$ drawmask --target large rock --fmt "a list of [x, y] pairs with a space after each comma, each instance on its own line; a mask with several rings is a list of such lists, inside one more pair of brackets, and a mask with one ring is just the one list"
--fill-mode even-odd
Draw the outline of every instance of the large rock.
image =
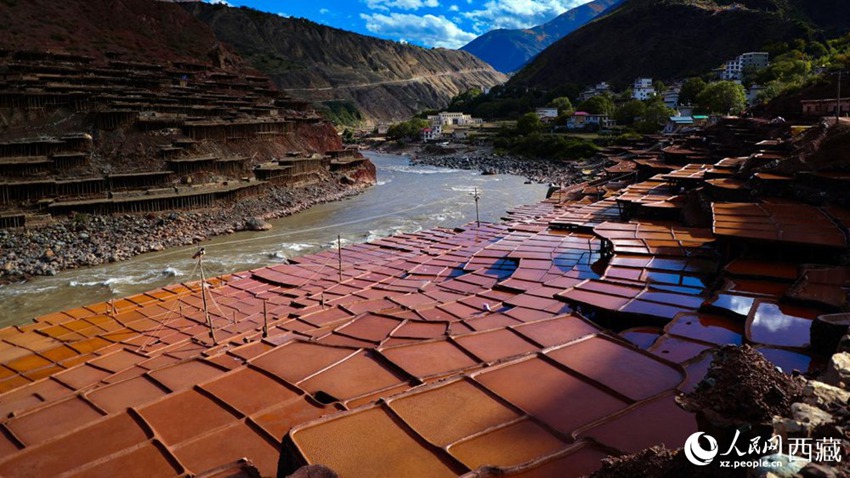
[[833, 355], [830, 360], [823, 380], [825, 383], [839, 387], [846, 387], [850, 382], [850, 353], [846, 352], [842, 352]]
[[801, 423], [810, 428], [814, 428], [822, 424], [833, 422], [833, 417], [830, 413], [820, 410], [820, 409], [804, 403], [794, 403], [791, 407], [792, 416], [794, 420]]
[[264, 231], [272, 229], [272, 225], [259, 218], [255, 217], [251, 217], [245, 221], [245, 229], [252, 231]]
[[808, 382], [803, 391], [804, 401], [810, 405], [819, 406], [823, 408], [832, 404], [837, 405], [846, 406], [850, 400], [850, 392], [834, 386], [818, 381], [813, 380]]

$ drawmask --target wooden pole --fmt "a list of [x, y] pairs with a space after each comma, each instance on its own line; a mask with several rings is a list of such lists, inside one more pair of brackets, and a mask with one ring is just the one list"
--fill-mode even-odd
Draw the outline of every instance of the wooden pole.
[[268, 301], [264, 299], [263, 304], [263, 320], [264, 318], [263, 327], [263, 337], [266, 338], [268, 337], [268, 324], [267, 305]]
[[214, 333], [214, 329], [211, 318], [209, 314], [208, 309], [206, 293], [206, 283], [205, 274], [202, 261], [203, 255], [201, 252], [198, 256], [201, 278], [201, 283], [202, 301], [204, 312], [205, 320], [209, 329], [210, 338], [212, 339], [214, 344], [217, 345], [217, 341]]
[[342, 282], [343, 278], [342, 273], [342, 260], [341, 241], [341, 237], [342, 236], [338, 235], [338, 266], [339, 282]]
[[480, 228], [479, 206], [479, 204], [480, 196], [476, 187], [474, 190], [474, 196], [476, 212], [476, 219], [477, 227]]

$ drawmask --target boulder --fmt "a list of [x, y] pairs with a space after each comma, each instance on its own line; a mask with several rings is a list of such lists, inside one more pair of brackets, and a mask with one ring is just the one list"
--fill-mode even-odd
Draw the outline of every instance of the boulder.
[[850, 353], [846, 352], [842, 352], [833, 355], [830, 360], [823, 380], [825, 383], [839, 387], [846, 387], [850, 382]]
[[245, 220], [245, 229], [252, 231], [264, 231], [272, 229], [272, 225], [257, 217], [252, 217]]

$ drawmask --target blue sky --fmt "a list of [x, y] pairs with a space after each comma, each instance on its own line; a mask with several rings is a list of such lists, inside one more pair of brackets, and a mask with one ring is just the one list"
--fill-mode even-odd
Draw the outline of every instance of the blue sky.
[[429, 47], [459, 48], [483, 33], [496, 28], [528, 28], [543, 23], [572, 8], [591, 0], [226, 0], [207, 0], [216, 3], [227, 3], [233, 6], [246, 6], [280, 15], [306, 18], [315, 22], [367, 35]]

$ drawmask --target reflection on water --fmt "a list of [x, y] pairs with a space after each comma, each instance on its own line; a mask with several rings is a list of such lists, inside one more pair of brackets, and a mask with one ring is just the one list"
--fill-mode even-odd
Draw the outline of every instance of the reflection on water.
[[748, 338], [754, 342], [769, 345], [804, 348], [809, 345], [811, 321], [812, 320], [784, 313], [779, 304], [759, 301], [748, 331]]
[[[378, 167], [378, 184], [362, 194], [342, 201], [317, 206], [295, 215], [272, 221], [272, 230], [260, 232], [242, 232], [212, 239], [203, 243], [207, 253], [204, 262], [208, 274], [215, 275], [247, 270], [281, 262], [288, 258], [312, 253], [335, 246], [339, 234], [343, 245], [374, 240], [389, 235], [412, 232], [439, 226], [456, 227], [475, 220], [475, 206], [472, 193], [477, 187], [481, 195], [480, 210], [481, 221], [496, 222], [510, 207], [538, 202], [545, 197], [546, 185], [524, 184], [524, 177], [482, 175], [478, 172], [408, 165], [407, 158], [395, 155], [367, 154]], [[169, 284], [198, 278], [191, 257], [195, 248], [186, 247], [145, 254], [124, 262], [83, 269], [65, 271], [54, 277], [40, 277], [28, 283], [0, 287], [0, 326], [23, 323], [38, 315], [146, 291]]]
[[747, 317], [756, 298], [729, 294], [718, 294], [717, 298], [710, 305], [714, 307], [727, 310], [735, 314]]

